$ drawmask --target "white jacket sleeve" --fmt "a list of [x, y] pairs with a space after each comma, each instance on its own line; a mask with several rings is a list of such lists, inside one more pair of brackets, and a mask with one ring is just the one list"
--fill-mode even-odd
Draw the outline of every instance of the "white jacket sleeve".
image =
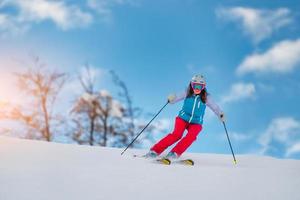
[[183, 92], [181, 93], [177, 96], [176, 94], [176, 98], [171, 102], [169, 103], [174, 104], [186, 98], [186, 94], [187, 96], [186, 92]]
[[219, 117], [223, 112], [220, 108], [214, 101], [211, 96], [212, 95], [208, 95], [207, 98], [206, 105]]

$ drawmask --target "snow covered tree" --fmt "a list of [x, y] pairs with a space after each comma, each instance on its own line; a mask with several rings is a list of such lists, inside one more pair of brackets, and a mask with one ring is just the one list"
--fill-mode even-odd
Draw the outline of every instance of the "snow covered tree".
[[114, 136], [117, 134], [116, 130], [120, 124], [123, 113], [123, 108], [121, 104], [113, 99], [111, 95], [105, 90], [101, 90], [100, 92], [91, 94], [89, 93], [84, 93], [76, 102], [72, 109], [72, 113], [73, 121], [76, 123], [77, 129], [74, 135], [73, 139], [81, 144], [90, 143], [88, 144], [93, 145], [98, 144], [102, 146], [107, 146], [108, 141], [110, 138], [110, 136]]
[[[135, 125], [134, 121], [135, 117], [139, 115], [138, 113], [141, 113], [141, 109], [133, 107], [132, 100], [131, 96], [129, 95], [129, 91], [126, 85], [119, 77], [115, 72], [111, 70], [110, 72], [112, 76], [114, 82], [120, 89], [118, 95], [120, 98], [123, 103], [124, 101], [125, 107], [124, 112], [124, 116], [122, 120], [123, 121], [122, 126], [123, 131], [122, 129], [123, 134], [121, 134], [120, 143], [124, 145], [126, 145], [133, 137], [135, 133]], [[113, 144], [117, 146], [119, 145], [117, 144]]]
[[72, 119], [76, 126], [74, 133], [73, 138], [76, 141], [80, 144], [86, 144], [93, 145], [98, 144], [102, 146], [107, 146], [109, 141], [113, 139], [118, 133], [117, 129], [119, 128], [123, 114], [123, 106], [110, 95], [108, 91], [104, 90], [97, 92], [95, 90], [95, 81], [96, 77], [89, 65], [86, 65], [84, 69], [84, 73], [79, 76], [79, 79], [84, 92], [76, 101], [72, 109], [71, 114]]
[[[112, 76], [114, 84], [120, 89], [117, 96], [119, 100], [123, 103], [124, 107], [124, 114], [121, 125], [118, 130], [119, 131], [118, 138], [112, 146], [119, 147], [123, 147], [128, 145], [145, 126], [146, 126], [147, 122], [144, 118], [148, 118], [143, 116], [143, 111], [140, 107], [134, 106], [131, 95], [130, 96], [129, 90], [127, 86], [123, 80], [121, 80], [117, 73], [111, 70], [110, 72]], [[139, 138], [131, 147], [138, 147], [153, 140], [153, 134], [158, 132], [165, 131], [165, 127], [163, 126], [164, 122], [159, 120], [149, 125], [142, 135]]]
[[[143, 129], [147, 122], [141, 118], [142, 112], [140, 108], [133, 106], [132, 100], [127, 87], [125, 83], [119, 78], [115, 72], [111, 71], [111, 73], [114, 82], [119, 89], [119, 93], [117, 94], [117, 98], [113, 97], [108, 91], [104, 90], [96, 91], [96, 75], [90, 67], [86, 65], [83, 73], [79, 76], [79, 80], [84, 91], [83, 94], [76, 99], [71, 111], [71, 117], [75, 125], [75, 129], [72, 138], [80, 144], [99, 145], [103, 146], [122, 147], [127, 146], [138, 133]], [[133, 146], [138, 147], [142, 142], [151, 140], [151, 133], [161, 130], [160, 122], [157, 122], [150, 125], [145, 132], [145, 133]]]

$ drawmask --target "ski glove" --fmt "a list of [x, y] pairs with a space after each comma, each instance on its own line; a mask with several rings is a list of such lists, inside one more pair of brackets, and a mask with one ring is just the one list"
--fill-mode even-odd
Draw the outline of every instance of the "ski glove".
[[225, 122], [226, 118], [225, 119], [225, 114], [223, 112], [219, 115], [219, 119], [223, 122]]
[[168, 102], [170, 103], [174, 103], [174, 102], [176, 99], [176, 95], [174, 94], [170, 94], [168, 97]]

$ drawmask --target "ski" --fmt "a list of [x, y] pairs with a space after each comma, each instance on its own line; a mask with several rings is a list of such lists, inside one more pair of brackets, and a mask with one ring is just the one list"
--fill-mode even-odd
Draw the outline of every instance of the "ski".
[[176, 164], [176, 162], [180, 164], [192, 166], [195, 164], [193, 160], [191, 159], [184, 159], [180, 160], [174, 161]]
[[142, 155], [134, 154], [133, 157], [136, 158], [150, 160], [154, 160], [162, 158], [158, 156], [156, 157], [147, 157], [146, 155]]
[[171, 160], [167, 158], [159, 158], [161, 159], [157, 159], [156, 161], [161, 164], [168, 165], [172, 164], [171, 163]]
[[143, 155], [134, 154], [133, 157], [136, 158], [145, 158], [147, 156]]
[[162, 159], [157, 159], [156, 161], [161, 164], [167, 165], [176, 164], [181, 164], [185, 165], [192, 166], [195, 164], [193, 160], [191, 159], [183, 159], [175, 160], [171, 160], [167, 158], [160, 158]]
[[144, 155], [140, 155], [134, 154], [133, 157], [138, 158], [143, 158], [153, 160], [151, 159], [156, 159], [155, 161], [158, 163], [166, 165], [176, 164], [180, 164], [184, 165], [193, 166], [195, 164], [193, 160], [191, 159], [174, 159], [174, 160], [164, 157], [160, 158], [158, 157], [155, 158], [147, 157]]

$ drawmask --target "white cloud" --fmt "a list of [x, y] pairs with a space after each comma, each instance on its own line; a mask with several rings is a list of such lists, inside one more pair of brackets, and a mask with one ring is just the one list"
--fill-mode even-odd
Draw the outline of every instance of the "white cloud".
[[127, 5], [137, 5], [138, 1], [136, 0], [87, 0], [87, 6], [94, 10], [100, 15], [101, 15], [103, 21], [110, 22], [112, 19], [112, 7], [116, 6]]
[[255, 53], [251, 55], [246, 57], [242, 63], [238, 66], [237, 71], [239, 75], [252, 72], [257, 73], [269, 73], [267, 72], [284, 73], [291, 72], [295, 68], [300, 65], [300, 39], [296, 40], [288, 40], [282, 41], [276, 44], [270, 49], [263, 53], [259, 54], [260, 53]]
[[297, 143], [288, 148], [286, 152], [286, 157], [289, 157], [294, 154], [300, 153], [300, 142]]
[[[229, 135], [230, 139], [238, 142], [244, 142], [248, 141], [253, 138], [253, 136], [249, 134], [244, 133], [240, 133], [232, 131], [230, 131]], [[222, 134], [223, 136], [221, 138], [222, 140], [226, 140], [227, 142], [227, 139], [226, 134], [225, 136], [223, 132]]]
[[0, 11], [0, 32], [2, 36], [13, 35], [19, 35], [29, 30], [33, 23], [40, 23], [46, 21], [50, 21], [63, 30], [69, 30], [69, 29], [85, 27], [91, 24], [96, 19], [96, 12], [100, 16], [100, 20], [108, 22], [112, 21], [112, 8], [116, 6], [133, 5], [138, 5], [139, 1], [137, 0], [86, 0], [86, 10], [83, 10], [79, 4], [74, 1], [71, 3], [73, 1], [61, 0], [0, 0], [0, 8], [11, 8], [17, 12], [8, 12]]
[[24, 24], [22, 25], [20, 25], [16, 19], [12, 16], [0, 13], [0, 29], [1, 35], [5, 37], [9, 35], [20, 35], [27, 31], [28, 30], [28, 26]]
[[33, 23], [38, 23], [47, 20], [54, 22], [57, 26], [63, 30], [66, 30], [77, 27], [83, 27], [91, 23], [94, 17], [89, 13], [82, 11], [79, 6], [66, 4], [63, 0], [58, 0], [54, 1], [50, 0], [4, 0], [1, 5], [2, 8], [16, 8], [16, 14], [11, 13], [1, 14], [0, 17], [0, 30], [14, 33], [19, 32]]
[[[300, 122], [295, 119], [291, 117], [279, 117], [281, 118], [277, 118], [273, 119], [264, 133], [259, 139], [259, 144], [263, 146], [262, 147], [261, 153], [263, 154], [269, 150], [273, 148], [277, 148], [272, 146], [272, 141], [276, 141], [287, 146], [291, 146], [292, 145], [298, 140], [300, 132]], [[287, 152], [286, 154], [290, 154], [299, 148], [296, 145], [294, 148], [290, 148]]]
[[276, 91], [276, 87], [274, 85], [268, 84], [262, 82], [258, 82], [256, 83], [258, 90], [259, 90], [263, 93], [265, 94], [270, 93], [272, 93]]
[[230, 90], [228, 94], [222, 98], [221, 102], [224, 103], [228, 103], [237, 101], [245, 99], [254, 99], [255, 97], [255, 91], [256, 93], [255, 85], [252, 83], [236, 83], [232, 85]]
[[263, 40], [271, 36], [273, 32], [292, 23], [293, 19], [291, 15], [291, 11], [286, 8], [279, 8], [275, 10], [258, 9], [246, 7], [233, 7], [229, 8], [220, 8], [216, 10], [216, 13], [219, 18], [222, 19], [235, 22], [240, 23], [245, 34], [251, 37], [254, 43], [258, 43]]

